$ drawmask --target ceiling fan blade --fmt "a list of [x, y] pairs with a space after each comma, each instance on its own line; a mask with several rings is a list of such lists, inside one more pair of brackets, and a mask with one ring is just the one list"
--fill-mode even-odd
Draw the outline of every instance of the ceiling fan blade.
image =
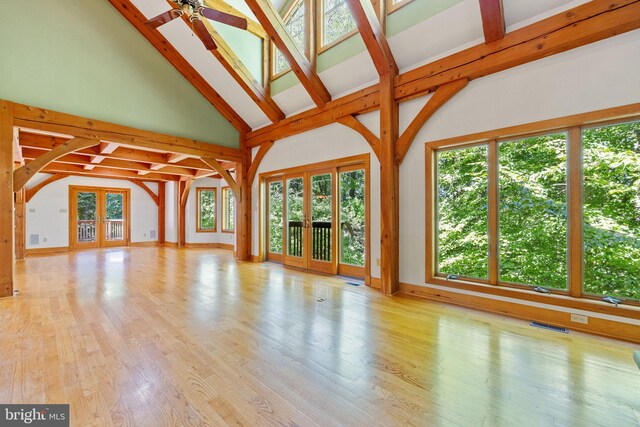
[[220, 11], [204, 7], [199, 8], [199, 13], [203, 16], [207, 18], [218, 22], [245, 30], [247, 29], [247, 19], [240, 17]]
[[193, 31], [201, 40], [205, 46], [207, 50], [214, 50], [218, 48], [212, 37], [209, 33], [203, 22], [199, 19], [196, 18], [191, 21]]
[[149, 20], [145, 22], [146, 26], [152, 29], [158, 28], [158, 27], [167, 23], [181, 16], [183, 11], [175, 9], [172, 9]]

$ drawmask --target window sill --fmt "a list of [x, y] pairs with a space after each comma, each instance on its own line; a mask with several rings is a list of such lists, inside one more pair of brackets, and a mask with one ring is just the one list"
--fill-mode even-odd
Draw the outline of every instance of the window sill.
[[216, 233], [217, 231], [216, 229], [210, 230], [196, 229], [196, 233]]
[[[350, 32], [343, 35], [330, 43], [321, 46], [319, 42], [317, 52], [318, 55], [325, 53], [327, 51], [359, 33], [357, 28]], [[317, 38], [320, 40], [320, 37]]]
[[447, 280], [440, 277], [434, 277], [424, 282], [427, 284], [436, 285], [463, 290], [483, 293], [489, 295], [505, 297], [538, 303], [552, 305], [610, 315], [640, 320], [640, 307], [633, 305], [628, 305], [622, 304], [617, 307], [599, 300], [591, 299], [587, 297], [579, 298], [560, 293], [542, 294], [536, 292], [531, 289], [522, 289], [503, 286], [497, 286], [463, 280]]

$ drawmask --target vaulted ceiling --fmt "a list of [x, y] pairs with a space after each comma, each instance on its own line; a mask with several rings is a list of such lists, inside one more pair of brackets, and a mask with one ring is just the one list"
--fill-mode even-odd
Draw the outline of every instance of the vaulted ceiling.
[[[251, 9], [243, 0], [205, 0], [205, 5], [243, 14], [250, 18], [250, 36], [239, 30], [211, 21], [206, 24], [220, 48], [214, 52], [209, 52], [182, 19], [177, 19], [152, 31], [141, 25], [144, 21], [170, 9], [171, 5], [165, 0], [109, 0], [112, 4], [176, 66], [227, 118], [245, 131], [257, 129], [276, 122], [287, 116], [315, 107], [318, 103], [292, 75], [281, 79], [290, 83], [271, 82], [263, 76], [261, 66], [251, 55], [262, 61], [261, 42], [261, 27]], [[417, 23], [406, 17], [396, 19], [392, 28], [387, 19], [387, 38], [400, 71], [406, 71], [484, 41], [493, 35], [483, 33], [483, 17], [485, 23], [492, 19], [490, 9], [480, 7], [482, 3], [501, 3], [481, 0], [453, 0], [434, 2], [430, 0], [413, 0], [417, 5], [424, 6], [424, 20]], [[342, 52], [315, 71], [331, 98], [342, 96], [377, 82], [378, 74], [359, 34], [355, 34], [349, 56]], [[503, 0], [504, 20], [508, 32], [587, 1], [547, 0]], [[273, 10], [281, 10], [286, 0], [275, 0]], [[252, 7], [266, 0], [251, 0]]]

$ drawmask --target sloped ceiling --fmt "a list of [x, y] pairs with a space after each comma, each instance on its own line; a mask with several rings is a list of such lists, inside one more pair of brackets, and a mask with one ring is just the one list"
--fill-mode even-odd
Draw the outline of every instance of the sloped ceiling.
[[[482, 22], [478, 0], [465, 0], [457, 2], [452, 1], [452, 6], [417, 24], [412, 25], [388, 38], [389, 42], [401, 72], [411, 69], [483, 41]], [[185, 23], [178, 19], [158, 29], [177, 50], [254, 130], [272, 123], [269, 119], [215, 58], [192, 33]], [[363, 49], [352, 57], [318, 73], [320, 77], [333, 97], [341, 96], [377, 82], [377, 73], [367, 52]], [[546, 0], [503, 0], [505, 19], [508, 31], [588, 1]], [[300, 84], [295, 84], [272, 97], [287, 116], [315, 107], [314, 103]], [[134, 5], [149, 19], [169, 9], [166, 0], [133, 0]], [[252, 16], [241, 0], [232, 0], [232, 4], [246, 14]], [[285, 4], [286, 0], [275, 0], [273, 4], [279, 9]], [[418, 3], [431, 0], [413, 0]]]

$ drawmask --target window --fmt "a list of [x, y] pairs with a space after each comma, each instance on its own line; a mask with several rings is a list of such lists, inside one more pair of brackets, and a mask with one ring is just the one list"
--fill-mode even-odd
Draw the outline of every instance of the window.
[[389, 0], [387, 3], [387, 14], [389, 14], [399, 9], [407, 4], [412, 2], [414, 0]]
[[357, 27], [349, 8], [345, 0], [321, 0], [321, 24], [320, 35], [321, 33], [320, 48], [334, 44], [347, 37], [357, 32]]
[[487, 145], [442, 151], [437, 153], [437, 190], [436, 194], [437, 206], [437, 273], [448, 274], [472, 278], [488, 279], [488, 209], [488, 174]]
[[222, 188], [223, 215], [222, 231], [225, 232], [233, 233], [235, 229], [235, 199], [234, 194], [229, 187]]
[[[446, 140], [446, 148], [437, 148], [442, 142], [435, 141], [427, 144], [427, 203], [431, 205], [427, 218], [427, 280], [440, 285], [448, 284], [497, 293], [483, 288], [475, 288], [473, 282], [510, 287], [540, 287], [577, 298], [599, 298], [611, 296], [637, 306], [640, 299], [640, 192], [640, 121], [583, 127], [579, 123], [551, 132], [501, 140], [479, 141], [476, 136], [463, 137], [458, 141]], [[543, 130], [557, 125], [559, 119], [522, 126], [530, 132], [538, 126]], [[580, 119], [590, 124], [604, 119], [595, 112]], [[504, 134], [517, 134], [509, 127]], [[523, 294], [501, 294], [518, 297]]]
[[340, 235], [340, 262], [346, 264], [364, 267], [365, 265], [366, 238], [365, 229], [365, 213], [366, 209], [365, 198], [365, 169], [356, 169], [358, 170], [347, 171], [339, 173], [339, 191]]
[[275, 254], [282, 254], [283, 242], [283, 225], [284, 221], [283, 208], [283, 182], [280, 180], [269, 182], [268, 187], [268, 252]]
[[583, 149], [584, 202], [583, 218], [584, 260], [584, 292], [589, 294], [610, 295], [619, 298], [640, 299], [640, 121], [588, 129], [582, 131]]
[[500, 263], [499, 276], [500, 281], [560, 289], [566, 289], [567, 285], [567, 148], [567, 133], [560, 133], [503, 142], [498, 145], [499, 187], [499, 256]]
[[216, 199], [217, 193], [216, 188], [201, 187], [196, 189], [197, 198], [197, 215], [196, 232], [216, 232]]
[[[284, 19], [285, 27], [296, 45], [304, 54], [307, 49], [306, 13], [305, 0], [299, 0], [294, 2]], [[273, 72], [274, 78], [282, 74], [290, 69], [290, 65], [284, 55], [274, 46], [273, 49], [274, 53], [273, 68]]]

